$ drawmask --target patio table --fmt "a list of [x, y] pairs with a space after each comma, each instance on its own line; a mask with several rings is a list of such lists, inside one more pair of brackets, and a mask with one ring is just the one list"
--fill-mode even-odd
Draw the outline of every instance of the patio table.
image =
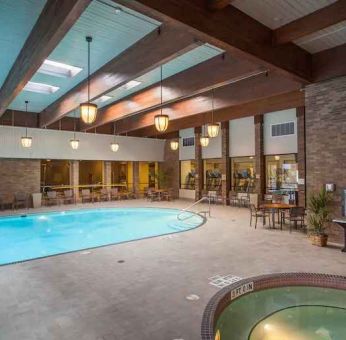
[[337, 224], [343, 228], [344, 230], [344, 248], [340, 251], [345, 252], [346, 252], [346, 219], [333, 219], [333, 222]]
[[[279, 212], [281, 210], [286, 210], [297, 206], [293, 204], [279, 203], [264, 203], [259, 206], [261, 210], [262, 209], [270, 210], [272, 214], [272, 220], [274, 230], [275, 228], [275, 212]], [[282, 228], [282, 220], [280, 220], [280, 224]]]

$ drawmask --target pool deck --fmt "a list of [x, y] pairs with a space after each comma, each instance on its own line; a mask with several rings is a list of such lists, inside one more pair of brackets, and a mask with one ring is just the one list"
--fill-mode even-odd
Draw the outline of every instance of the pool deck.
[[[323, 248], [312, 246], [303, 233], [264, 229], [260, 222], [256, 230], [249, 227], [249, 213], [247, 209], [219, 206], [212, 206], [212, 216], [202, 227], [182, 233], [109, 246], [10, 265], [0, 267], [0, 340], [52, 340], [200, 340], [200, 327], [203, 311], [209, 300], [219, 289], [211, 285], [208, 279], [213, 276], [230, 274], [244, 278], [250, 276], [276, 272], [310, 272], [346, 275], [346, 254], [340, 252], [340, 248], [334, 246]], [[183, 201], [149, 203], [143, 200], [131, 200], [109, 203], [83, 204], [83, 208], [102, 207], [157, 207], [182, 208], [190, 203]], [[39, 211], [63, 210], [76, 206], [41, 208]], [[196, 294], [199, 300], [187, 300], [186, 296]], [[32, 213], [39, 210], [24, 211]]]

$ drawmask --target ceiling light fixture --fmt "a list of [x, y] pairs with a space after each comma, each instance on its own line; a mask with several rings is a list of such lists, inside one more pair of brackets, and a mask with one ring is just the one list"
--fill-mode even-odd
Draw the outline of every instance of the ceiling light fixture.
[[60, 89], [59, 87], [46, 84], [42, 83], [38, 83], [29, 81], [25, 86], [24, 89], [24, 91], [26, 91], [44, 94], [52, 94], [59, 90]]
[[90, 44], [92, 41], [92, 37], [87, 35], [86, 40], [88, 44], [88, 67], [87, 88], [87, 102], [81, 103], [80, 105], [80, 109], [81, 117], [84, 123], [89, 124], [93, 123], [96, 119], [97, 111], [97, 105], [90, 102]]
[[212, 123], [208, 125], [207, 129], [208, 131], [208, 136], [212, 138], [217, 137], [219, 133], [219, 127], [220, 127], [218, 123], [214, 123], [214, 89], [212, 89]]
[[46, 59], [38, 70], [39, 73], [65, 78], [71, 78], [75, 76], [82, 71], [82, 68], [66, 64], [51, 60], [47, 59]]
[[119, 145], [116, 141], [116, 136], [115, 131], [116, 133], [115, 125], [115, 121], [113, 124], [113, 131], [114, 139], [112, 143], [111, 142], [110, 147], [113, 152], [117, 152], [119, 149]]
[[166, 131], [168, 127], [169, 120], [169, 116], [165, 114], [163, 114], [162, 109], [162, 101], [163, 103], [162, 96], [162, 77], [163, 79], [162, 72], [162, 64], [160, 67], [160, 103], [161, 105], [160, 110], [160, 114], [155, 116], [154, 119], [155, 126], [157, 130], [157, 131], [162, 132]]
[[174, 140], [170, 142], [170, 146], [171, 150], [176, 151], [179, 147], [179, 142]]
[[28, 103], [29, 103], [26, 99], [25, 104], [26, 119], [25, 117], [26, 125], [25, 136], [21, 137], [21, 143], [22, 147], [26, 148], [30, 148], [32, 145], [32, 137], [29, 137], [27, 133], [28, 130], [27, 125], [27, 111]]
[[202, 133], [200, 139], [200, 143], [202, 146], [203, 147], [207, 147], [209, 144], [209, 138], [207, 133], [206, 135], [205, 126], [204, 124], [202, 127], [202, 131], [201, 131]]
[[132, 80], [130, 81], [124, 85], [123, 86], [124, 89], [128, 90], [133, 88], [141, 84], [141, 82], [136, 80]]
[[93, 101], [94, 104], [101, 104], [105, 102], [106, 102], [112, 98], [113, 97], [106, 95], [104, 95], [100, 97]]
[[70, 143], [71, 147], [73, 150], [77, 150], [79, 147], [79, 141], [80, 140], [76, 139], [76, 117], [75, 117], [76, 115], [74, 114], [74, 130], [73, 139], [70, 140]]
[[279, 155], [275, 155], [274, 158], [277, 162], [278, 161], [280, 160], [280, 156]]

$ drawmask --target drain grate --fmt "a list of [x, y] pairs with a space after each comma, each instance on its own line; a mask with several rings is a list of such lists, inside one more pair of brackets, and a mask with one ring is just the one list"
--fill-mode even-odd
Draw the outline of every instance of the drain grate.
[[209, 282], [209, 284], [218, 288], [223, 288], [229, 285], [241, 280], [242, 278], [239, 277], [234, 275], [229, 274], [227, 275], [216, 275], [212, 277], [208, 278]]

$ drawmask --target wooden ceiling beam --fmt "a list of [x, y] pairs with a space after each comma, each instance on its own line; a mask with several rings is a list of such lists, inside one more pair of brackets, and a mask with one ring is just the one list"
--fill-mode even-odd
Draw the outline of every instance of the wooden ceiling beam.
[[[224, 121], [258, 115], [281, 110], [303, 106], [304, 106], [304, 92], [297, 90], [294, 91], [264, 98], [237, 105], [226, 107], [215, 111], [215, 115], [217, 116], [219, 121]], [[190, 128], [203, 124], [203, 121], [211, 121], [211, 112], [201, 113], [177, 119], [171, 121], [167, 130], [163, 135], [168, 135], [173, 132], [183, 129]], [[150, 126], [137, 130], [132, 131], [127, 135], [141, 137], [154, 137], [161, 138], [161, 134], [157, 132], [154, 126]]]
[[206, 0], [207, 8], [211, 10], [221, 10], [225, 8], [225, 7], [230, 5], [231, 1], [229, 0]]
[[314, 82], [317, 82], [326, 80], [341, 76], [346, 76], [346, 44], [344, 44], [327, 50], [325, 50], [317, 53], [313, 55], [312, 64], [312, 73]]
[[69, 30], [80, 16], [92, 0], [65, 0], [61, 1], [51, 0], [47, 0], [46, 4], [14, 63], [3, 84], [0, 90], [0, 116], [4, 113], [8, 106], [24, 87], [33, 76], [45, 60], [55, 48]]
[[[220, 55], [172, 76], [163, 81], [163, 103], [166, 105], [175, 101], [201, 93], [209, 91], [213, 88], [219, 87], [224, 85], [265, 71], [253, 64], [245, 61], [239, 61], [227, 55]], [[128, 116], [137, 114], [160, 107], [160, 85], [156, 84], [152, 86], [119, 101], [111, 104], [99, 110], [98, 116], [95, 122], [90, 125], [82, 124], [80, 129], [88, 130]]]
[[[159, 66], [196, 47], [201, 44], [190, 34], [175, 25], [163, 25], [158, 29], [150, 33], [116, 57], [107, 63], [91, 75], [90, 84], [91, 100], [94, 100], [101, 96], [154, 69]], [[87, 100], [87, 80], [85, 79], [45, 109], [40, 115], [40, 127], [44, 127], [53, 123], [78, 107], [80, 103]]]
[[[269, 97], [280, 94], [294, 91], [300, 89], [300, 84], [289, 79], [281, 77], [273, 73], [266, 75], [262, 75], [244, 80], [238, 83], [227, 85], [214, 91], [214, 107], [216, 111], [227, 107], [240, 105], [251, 101]], [[209, 92], [207, 92], [163, 107], [163, 113], [169, 115], [171, 124], [174, 120], [198, 114], [206, 113], [211, 111], [211, 96]], [[123, 133], [153, 126], [155, 115], [160, 114], [160, 109], [155, 110], [132, 116], [119, 120], [116, 125], [116, 129], [117, 133]], [[203, 120], [199, 122], [195, 122], [195, 126], [211, 122], [207, 120]], [[219, 115], [215, 113], [215, 121], [221, 121]]]
[[338, 23], [342, 21], [346, 20], [346, 0], [338, 0], [330, 5], [322, 8], [310, 14], [293, 21], [285, 25], [280, 27], [274, 31], [274, 35], [273, 39], [275, 44], [285, 44], [323, 29]]
[[194, 35], [197, 39], [207, 42], [228, 52], [234, 57], [254, 62], [261, 66], [273, 70], [286, 77], [305, 83], [309, 83], [311, 76], [311, 54], [296, 45], [292, 43], [278, 46], [273, 46], [272, 42], [273, 36], [273, 31], [239, 10], [233, 6], [227, 6], [220, 11], [211, 11], [206, 8], [204, 0], [138, 0], [134, 1], [124, 0], [116, 0], [118, 3], [152, 17], [163, 22], [168, 22], [179, 24], [188, 32]]

